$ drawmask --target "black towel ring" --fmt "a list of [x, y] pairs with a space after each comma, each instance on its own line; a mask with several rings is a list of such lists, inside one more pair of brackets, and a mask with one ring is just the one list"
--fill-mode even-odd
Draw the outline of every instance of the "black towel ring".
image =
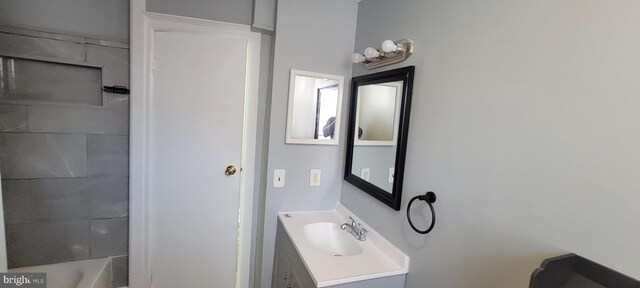
[[[407, 208], [407, 215], [408, 221], [413, 230], [421, 234], [426, 234], [430, 232], [434, 227], [436, 219], [435, 212], [434, 208], [432, 204], [436, 201], [436, 196], [434, 192], [429, 191], [424, 195], [419, 195], [412, 198], [409, 202]], [[411, 204], [416, 200], [421, 200], [425, 201], [429, 205], [431, 212], [432, 216], [432, 220], [430, 225], [427, 230], [418, 230], [412, 222], [410, 214]]]

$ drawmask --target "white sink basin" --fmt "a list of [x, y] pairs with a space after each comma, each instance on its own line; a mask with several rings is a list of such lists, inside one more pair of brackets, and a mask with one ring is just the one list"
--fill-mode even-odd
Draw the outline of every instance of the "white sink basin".
[[361, 241], [356, 240], [354, 236], [344, 230], [341, 230], [339, 225], [335, 223], [325, 222], [309, 224], [304, 226], [304, 233], [307, 240], [314, 248], [327, 255], [334, 256], [352, 256], [361, 254], [363, 250]]
[[[310, 275], [317, 287], [327, 287], [359, 281], [404, 274], [408, 272], [410, 258], [338, 202], [336, 210], [318, 211], [280, 212], [278, 218], [284, 229], [301, 258]], [[351, 223], [348, 217], [352, 217], [368, 231], [365, 241], [359, 241], [348, 232], [339, 228], [344, 223]]]

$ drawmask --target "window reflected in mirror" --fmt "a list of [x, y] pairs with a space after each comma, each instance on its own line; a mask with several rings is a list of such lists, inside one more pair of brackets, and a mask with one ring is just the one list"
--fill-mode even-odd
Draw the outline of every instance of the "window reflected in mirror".
[[335, 122], [337, 110], [338, 98], [338, 86], [336, 80], [336, 84], [318, 89], [316, 105], [317, 107], [314, 139], [333, 139], [335, 136]]
[[339, 129], [343, 81], [343, 77], [339, 76], [298, 70], [292, 70], [290, 79], [289, 106], [287, 124], [287, 128], [286, 143], [295, 144], [319, 144], [338, 145]]

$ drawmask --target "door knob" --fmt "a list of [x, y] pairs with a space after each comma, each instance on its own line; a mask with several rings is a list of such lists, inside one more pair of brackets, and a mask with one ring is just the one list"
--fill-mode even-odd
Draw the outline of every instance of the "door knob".
[[232, 165], [230, 165], [226, 167], [225, 174], [228, 175], [234, 175], [236, 172], [236, 168]]

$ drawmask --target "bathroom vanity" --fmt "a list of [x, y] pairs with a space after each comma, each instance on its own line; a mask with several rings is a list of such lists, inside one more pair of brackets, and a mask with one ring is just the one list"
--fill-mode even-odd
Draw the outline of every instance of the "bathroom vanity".
[[[272, 283], [272, 288], [307, 288], [322, 287], [345, 288], [385, 288], [404, 287], [405, 279], [409, 264], [409, 257], [360, 220], [339, 203], [336, 210], [324, 211], [279, 212]], [[354, 222], [359, 229], [364, 229], [366, 236], [363, 241], [359, 240], [346, 229], [340, 229], [345, 226]]]

